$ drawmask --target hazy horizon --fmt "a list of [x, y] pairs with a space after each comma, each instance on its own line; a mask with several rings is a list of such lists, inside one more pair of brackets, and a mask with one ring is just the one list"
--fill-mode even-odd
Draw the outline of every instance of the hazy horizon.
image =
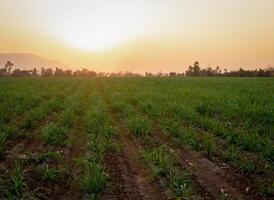
[[153, 0], [127, 1], [123, 0], [113, 1], [80, 1], [27, 0], [23, 1], [17, 0], [1, 0], [0, 5], [0, 53], [29, 53], [49, 59], [58, 60], [71, 67], [89, 67], [97, 71], [127, 71], [141, 72], [150, 71], [155, 72], [160, 71], [183, 71], [196, 60], [200, 61], [202, 67], [217, 66], [231, 70], [240, 68], [251, 69], [270, 66], [274, 66], [274, 17], [273, 13], [274, 7], [274, 1], [270, 0], [259, 1], [251, 0], [228, 1], [220, 0], [202, 0], [198, 1], [176, 0], [165, 1], [161, 0]]

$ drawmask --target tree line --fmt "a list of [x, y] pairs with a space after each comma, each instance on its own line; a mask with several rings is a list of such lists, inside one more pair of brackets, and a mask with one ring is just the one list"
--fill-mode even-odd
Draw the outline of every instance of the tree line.
[[21, 69], [16, 69], [12, 70], [12, 68], [14, 65], [11, 61], [7, 61], [4, 67], [2, 68], [0, 68], [0, 76], [22, 77], [31, 76], [41, 76], [45, 77], [56, 76], [62, 76], [66, 77], [75, 76], [82, 76], [95, 77], [98, 75], [100, 75], [100, 72], [99, 74], [94, 71], [86, 69], [79, 70], [75, 70], [75, 71], [69, 69], [65, 70], [61, 68], [56, 67], [54, 71], [52, 68], [46, 68], [42, 67], [40, 71], [35, 68], [29, 70]]
[[14, 65], [11, 61], [7, 61], [4, 67], [0, 69], [0, 77], [6, 76], [15, 77], [39, 76], [46, 77], [54, 76], [59, 77], [71, 77], [76, 76], [76, 77], [80, 76], [85, 77], [143, 77], [141, 76], [150, 77], [165, 77], [188, 76], [217, 76], [240, 77], [274, 77], [274, 67], [269, 67], [264, 69], [246, 70], [242, 69], [229, 71], [226, 69], [223, 70], [218, 66], [214, 69], [210, 67], [206, 68], [201, 68], [198, 61], [194, 62], [194, 66], [189, 66], [185, 73], [179, 73], [175, 72], [163, 73], [160, 71], [156, 73], [147, 72], [143, 75], [138, 73], [134, 73], [130, 71], [111, 73], [101, 72], [97, 72], [84, 68], [81, 70], [78, 69], [73, 71], [69, 69], [65, 70], [61, 68], [55, 68], [55, 71], [51, 68], [46, 68], [42, 67], [40, 71], [35, 68], [29, 70], [19, 69], [12, 69]]
[[[74, 71], [69, 69], [65, 70], [61, 68], [56, 67], [54, 71], [52, 68], [46, 68], [42, 67], [40, 71], [35, 68], [29, 70], [17, 69], [11, 70], [14, 65], [11, 61], [7, 61], [7, 62], [3, 68], [0, 68], [0, 77], [6, 76], [7, 77], [19, 77], [36, 76], [49, 77], [53, 76], [60, 77], [79, 77], [77, 76], [86, 77], [143, 77], [144, 75], [138, 73], [130, 72], [132, 71], [116, 72], [109, 73], [105, 72], [97, 72], [87, 69], [84, 68], [80, 70], [79, 69], [75, 70]], [[173, 72], [167, 73], [163, 73], [160, 71], [156, 73], [145, 72], [145, 76], [148, 77], [164, 77], [168, 76], [172, 77], [177, 76], [182, 76], [185, 74], [183, 73], [179, 73]]]
[[199, 63], [200, 62], [196, 61], [193, 66], [189, 66], [188, 70], [185, 73], [186, 76], [219, 76], [238, 77], [273, 77], [274, 75], [274, 69], [273, 67], [269, 67], [264, 69], [261, 68], [253, 70], [245, 70], [241, 68], [237, 70], [227, 71], [229, 70], [225, 69], [222, 71], [220, 67], [218, 66], [214, 69], [210, 67], [202, 69], [199, 65]]

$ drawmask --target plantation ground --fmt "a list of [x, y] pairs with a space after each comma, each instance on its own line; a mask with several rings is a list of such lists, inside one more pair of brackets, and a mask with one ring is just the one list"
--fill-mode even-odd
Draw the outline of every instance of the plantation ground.
[[156, 199], [274, 199], [274, 190], [274, 142], [274, 79], [268, 78], [93, 78], [0, 78], [0, 199], [6, 199]]

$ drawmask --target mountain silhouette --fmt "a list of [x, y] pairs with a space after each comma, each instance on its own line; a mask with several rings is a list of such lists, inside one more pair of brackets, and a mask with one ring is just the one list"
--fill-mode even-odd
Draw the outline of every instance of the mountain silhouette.
[[57, 67], [62, 68], [68, 68], [68, 66], [67, 66], [60, 61], [56, 60], [52, 60], [41, 57], [33, 54], [21, 53], [0, 53], [0, 68], [4, 67], [7, 61], [11, 61], [14, 65], [13, 68], [28, 69], [34, 68], [35, 67], [39, 69], [43, 67], [48, 68], [53, 68]]

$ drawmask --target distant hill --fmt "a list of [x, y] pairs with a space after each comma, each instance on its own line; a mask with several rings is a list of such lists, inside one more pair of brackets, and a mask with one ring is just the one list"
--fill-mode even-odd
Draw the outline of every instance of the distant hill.
[[0, 68], [4, 67], [7, 61], [11, 61], [14, 65], [13, 68], [30, 69], [35, 67], [38, 69], [43, 68], [41, 67], [49, 68], [53, 68], [57, 67], [62, 68], [68, 68], [68, 66], [57, 60], [50, 60], [33, 54], [15, 53], [0, 53]]

